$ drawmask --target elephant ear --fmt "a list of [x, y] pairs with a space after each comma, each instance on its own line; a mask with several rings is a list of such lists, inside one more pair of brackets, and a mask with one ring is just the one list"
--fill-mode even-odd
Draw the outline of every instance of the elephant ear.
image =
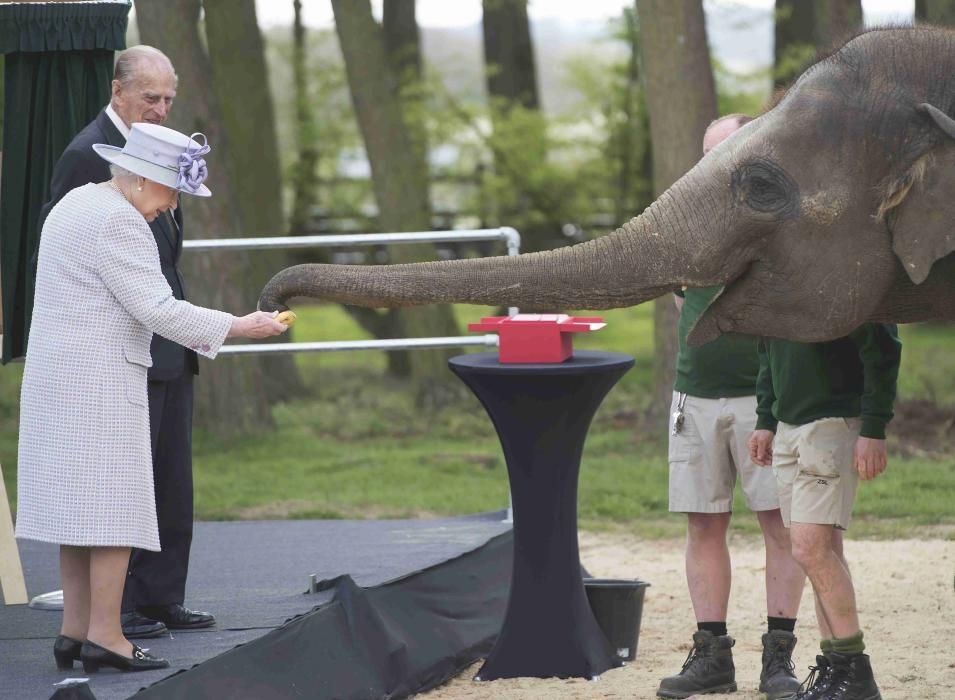
[[891, 213], [889, 226], [893, 237], [893, 248], [910, 278], [915, 284], [920, 284], [926, 279], [935, 261], [955, 251], [955, 143], [955, 120], [930, 104], [924, 103], [917, 108], [933, 120], [935, 126], [947, 137], [943, 144], [921, 158], [906, 174], [901, 200]]

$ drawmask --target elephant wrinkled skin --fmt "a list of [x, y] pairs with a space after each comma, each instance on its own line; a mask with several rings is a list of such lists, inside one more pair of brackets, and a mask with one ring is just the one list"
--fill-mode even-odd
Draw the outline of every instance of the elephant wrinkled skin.
[[955, 109], [955, 32], [935, 27], [876, 29], [852, 39], [838, 51], [809, 68], [773, 107], [720, 144], [640, 215], [609, 235], [567, 248], [517, 256], [378, 266], [298, 265], [279, 272], [262, 290], [260, 309], [283, 309], [292, 297], [316, 297], [355, 305], [389, 307], [442, 302], [459, 302], [533, 309], [600, 309], [634, 305], [686, 286], [726, 285], [691, 332], [691, 343], [704, 342], [729, 331], [812, 342], [843, 336], [867, 320], [902, 322], [955, 319]]

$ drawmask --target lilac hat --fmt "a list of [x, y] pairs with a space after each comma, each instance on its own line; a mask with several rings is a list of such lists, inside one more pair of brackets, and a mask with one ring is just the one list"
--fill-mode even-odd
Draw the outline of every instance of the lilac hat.
[[[142, 177], [185, 193], [203, 197], [211, 196], [211, 192], [203, 183], [208, 174], [205, 160], [201, 157], [211, 150], [203, 134], [197, 132], [190, 137], [167, 127], [148, 123], [133, 123], [125, 147], [121, 148], [105, 144], [95, 144], [91, 147], [102, 158]], [[203, 144], [197, 141], [192, 137], [202, 137]]]

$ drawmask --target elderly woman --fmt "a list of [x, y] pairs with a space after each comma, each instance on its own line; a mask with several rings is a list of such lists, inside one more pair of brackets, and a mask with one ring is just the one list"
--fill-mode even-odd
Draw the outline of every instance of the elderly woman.
[[151, 334], [157, 333], [213, 359], [227, 336], [258, 338], [280, 334], [288, 328], [263, 311], [237, 317], [175, 299], [162, 274], [156, 244], [147, 222], [176, 206], [179, 192], [208, 197], [204, 156], [209, 147], [171, 129], [151, 124], [134, 124], [124, 149], [98, 144], [93, 149], [111, 164], [112, 179], [105, 183], [84, 185], [69, 192], [51, 211], [42, 230], [33, 316], [22, 386], [19, 441], [17, 537], [59, 544], [64, 606], [61, 634], [53, 646], [57, 667], [68, 669], [79, 659], [88, 673], [106, 666], [129, 672], [167, 667], [167, 663], [125, 640], [120, 623], [121, 601], [131, 546], [158, 552], [160, 548], [152, 478], [147, 386]]

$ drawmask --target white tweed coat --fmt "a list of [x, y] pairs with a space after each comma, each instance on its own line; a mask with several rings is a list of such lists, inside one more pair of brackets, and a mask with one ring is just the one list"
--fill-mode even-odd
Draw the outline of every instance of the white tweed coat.
[[151, 364], [149, 346], [153, 332], [214, 358], [234, 321], [232, 315], [176, 300], [162, 274], [155, 240], [143, 216], [119, 193], [105, 184], [88, 184], [70, 191], [51, 211], [43, 227], [39, 252], [35, 301], [22, 385], [19, 435], [17, 537], [76, 546], [129, 546], [155, 551], [160, 549], [153, 487], [147, 393], [147, 369]]

